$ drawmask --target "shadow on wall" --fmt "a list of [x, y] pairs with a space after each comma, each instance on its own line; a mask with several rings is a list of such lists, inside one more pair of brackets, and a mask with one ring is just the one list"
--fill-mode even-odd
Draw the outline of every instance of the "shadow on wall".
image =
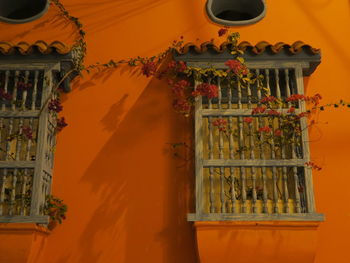
[[88, 3], [73, 4], [71, 5], [67, 4], [67, 9], [71, 10], [71, 12], [82, 13], [79, 17], [83, 20], [90, 21], [94, 21], [90, 23], [87, 23], [85, 29], [91, 34], [114, 26], [118, 24], [123, 21], [135, 16], [137, 16], [151, 9], [164, 4], [172, 0], [135, 0], [131, 1], [127, 0], [118, 0], [98, 2], [98, 4], [96, 0], [94, 2]]
[[[171, 98], [169, 88], [164, 84], [153, 78], [133, 107], [128, 113], [82, 177], [80, 182], [91, 186], [91, 194], [99, 198], [99, 203], [93, 207], [89, 207], [93, 212], [86, 225], [79, 239], [77, 248], [71, 250], [55, 262], [70, 262], [99, 263], [114, 262], [133, 263], [137, 262], [148, 263], [160, 262], [175, 263], [197, 263], [197, 258], [194, 232], [190, 223], [186, 221], [186, 215], [189, 211], [188, 191], [193, 187], [191, 168], [187, 165], [178, 169], [179, 162], [168, 154], [164, 149], [169, 141], [183, 141], [185, 136], [190, 135], [190, 130], [186, 128], [187, 123], [174, 113], [171, 107]], [[114, 120], [111, 116], [117, 116], [119, 112], [118, 107], [112, 107], [110, 112], [105, 116], [103, 122], [107, 129], [111, 129], [110, 124]], [[78, 225], [81, 218], [72, 219]], [[76, 261], [77, 252], [80, 256]]]
[[[338, 54], [337, 58], [343, 63], [347, 69], [350, 59], [348, 55], [348, 51], [341, 44], [342, 40], [340, 40], [333, 36], [332, 34], [324, 25], [315, 14], [313, 11], [316, 8], [326, 8], [333, 0], [311, 1], [295, 0], [299, 7], [301, 11], [303, 11], [307, 15], [309, 22], [315, 26], [313, 28], [320, 32], [324, 39], [327, 41], [334, 51], [334, 52]], [[335, 13], [333, 16], [329, 14], [329, 18], [334, 17]], [[323, 16], [322, 19], [328, 19]]]

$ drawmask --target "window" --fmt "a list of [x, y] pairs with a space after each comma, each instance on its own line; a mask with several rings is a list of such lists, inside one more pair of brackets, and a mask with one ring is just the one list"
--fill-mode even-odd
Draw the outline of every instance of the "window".
[[[253, 108], [261, 106], [261, 99], [270, 94], [279, 99], [284, 100], [294, 94], [304, 94], [303, 81], [303, 74], [311, 74], [319, 62], [320, 58], [319, 54], [313, 54], [310, 60], [310, 49], [303, 47], [298, 54], [291, 58], [291, 54], [284, 48], [271, 52], [274, 47], [270, 45], [261, 55], [254, 54], [254, 47], [250, 46], [245, 54], [248, 67], [258, 75], [263, 75], [265, 90], [258, 89], [256, 84], [244, 88], [224, 81], [219, 77], [204, 80], [219, 87], [218, 98], [208, 99], [204, 97], [197, 97], [195, 109], [196, 191], [196, 212], [188, 216], [188, 221], [257, 220], [308, 220], [317, 221], [322, 220], [323, 215], [316, 213], [314, 199], [311, 169], [305, 165], [310, 160], [308, 140], [307, 121], [302, 117], [295, 128], [301, 130], [300, 135], [297, 140], [289, 143], [278, 141], [277, 137], [273, 136], [281, 127], [281, 123], [277, 117], [270, 116], [266, 113], [257, 115], [252, 113]], [[187, 53], [177, 55], [177, 59], [187, 61], [188, 66], [201, 67], [214, 67], [220, 69], [226, 68], [223, 62], [230, 59], [228, 52], [210, 47], [203, 52], [190, 46]], [[274, 110], [287, 112], [291, 105], [295, 107], [296, 114], [305, 111], [305, 105], [304, 101], [284, 103]], [[268, 133], [258, 132], [262, 127], [271, 127]], [[226, 124], [226, 128], [214, 124], [219, 120]], [[268, 143], [264, 140], [264, 136], [270, 136]]]
[[265, 0], [237, 0], [233, 1], [221, 0], [207, 0], [207, 12], [210, 19], [214, 22], [222, 25], [233, 26], [252, 24], [256, 23], [264, 18], [266, 11]]
[[47, 0], [7, 0], [2, 0], [0, 3], [0, 21], [8, 23], [26, 23], [37, 19], [47, 12], [49, 5], [49, 1]]
[[2, 49], [2, 54], [0, 53], [0, 170], [0, 222], [23, 222], [48, 223], [48, 217], [44, 215], [45, 197], [51, 193], [52, 171], [53, 165], [57, 120], [57, 115], [48, 110], [48, 101], [55, 96], [53, 90], [58, 82], [60, 73], [72, 67], [70, 54], [56, 54], [57, 49], [51, 46], [46, 46], [46, 49], [42, 49], [42, 54], [35, 45], [29, 46], [25, 50], [26, 56], [18, 54], [17, 47], [13, 46], [8, 49]]

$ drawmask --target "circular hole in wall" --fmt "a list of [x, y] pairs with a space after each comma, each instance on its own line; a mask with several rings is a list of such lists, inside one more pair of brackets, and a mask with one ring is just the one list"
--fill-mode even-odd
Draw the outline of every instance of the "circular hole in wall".
[[208, 0], [207, 5], [207, 12], [210, 18], [216, 23], [227, 25], [237, 25], [252, 24], [257, 22], [264, 17], [266, 12], [266, 8], [264, 0]]
[[49, 0], [0, 0], [0, 21], [10, 23], [24, 23], [32, 21], [39, 18], [47, 11], [49, 4]]

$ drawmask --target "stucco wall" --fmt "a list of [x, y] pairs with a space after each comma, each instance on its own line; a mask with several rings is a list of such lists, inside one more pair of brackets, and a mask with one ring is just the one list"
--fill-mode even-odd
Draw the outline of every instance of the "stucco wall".
[[[135, 263], [193, 263], [197, 261], [195, 237], [191, 224], [186, 221], [186, 213], [191, 210], [192, 172], [190, 165], [173, 157], [168, 143], [190, 140], [190, 122], [172, 111], [171, 94], [166, 84], [155, 79], [147, 79], [125, 67], [97, 75], [85, 77], [74, 83], [73, 91], [63, 98], [64, 114], [69, 125], [59, 136], [55, 162], [55, 169], [53, 185], [54, 194], [64, 199], [69, 206], [68, 219], [51, 234], [38, 262], [53, 263], [67, 262], [102, 263], [116, 262]], [[217, 35], [218, 26], [209, 21], [205, 14], [205, 0], [61, 0], [72, 15], [79, 17], [85, 26], [88, 48], [87, 64], [137, 56], [150, 56], [163, 50], [174, 40], [183, 35], [186, 41], [207, 40]], [[341, 98], [349, 101], [350, 51], [349, 46], [350, 4], [349, 0], [284, 0], [280, 1], [267, 1], [267, 17], [255, 25], [237, 27], [242, 39], [253, 43], [263, 40], [273, 43], [281, 41], [289, 43], [300, 40], [322, 50], [322, 63], [316, 71], [306, 82], [307, 94], [321, 93], [326, 103]], [[318, 211], [326, 214], [326, 220], [319, 229], [319, 243], [315, 263], [349, 263], [348, 243], [350, 211], [348, 203], [350, 199], [348, 148], [350, 144], [349, 109], [325, 111], [319, 118], [319, 126], [312, 128], [310, 142], [313, 160], [324, 168], [314, 174], [316, 202]], [[0, 40], [14, 42], [43, 40], [48, 41], [59, 40], [68, 44], [73, 42], [75, 35], [74, 28], [51, 7], [48, 13], [38, 20], [27, 24], [17, 25], [0, 24]]]

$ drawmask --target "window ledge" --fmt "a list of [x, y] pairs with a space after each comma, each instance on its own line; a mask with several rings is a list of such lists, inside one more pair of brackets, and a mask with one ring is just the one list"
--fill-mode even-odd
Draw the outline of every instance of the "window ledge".
[[311, 213], [289, 214], [236, 214], [222, 213], [200, 214], [195, 214], [191, 213], [193, 214], [188, 214], [187, 220], [190, 221], [310, 221], [321, 222], [325, 220], [324, 215], [319, 213]]

